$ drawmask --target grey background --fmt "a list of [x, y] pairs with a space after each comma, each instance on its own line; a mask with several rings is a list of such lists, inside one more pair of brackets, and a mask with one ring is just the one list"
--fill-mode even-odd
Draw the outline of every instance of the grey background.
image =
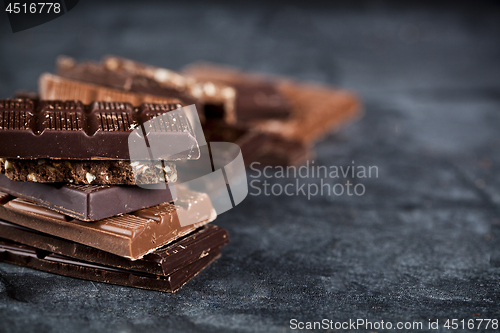
[[[243, 6], [229, 3], [106, 2], [81, 1], [71, 12], [49, 23], [12, 35], [6, 16], [0, 23], [0, 97], [9, 97], [18, 89], [34, 90], [40, 73], [53, 70], [56, 55], [65, 54], [81, 59], [98, 59], [105, 54], [115, 54], [175, 70], [195, 60], [221, 62], [256, 71], [275, 73], [342, 86], [357, 91], [364, 103], [365, 118], [327, 136], [316, 145], [315, 165], [378, 165], [379, 178], [353, 180], [366, 186], [365, 196], [268, 197], [250, 195], [240, 206], [218, 217], [214, 223], [229, 230], [232, 242], [223, 249], [223, 256], [174, 295], [71, 279], [8, 264], [0, 263], [0, 332], [20, 332], [109, 331], [113, 332], [228, 331], [282, 332], [289, 330], [289, 320], [316, 321], [326, 318], [338, 321], [361, 318], [377, 321], [420, 321], [453, 319], [500, 318], [500, 134], [500, 8], [488, 2], [480, 7], [450, 2], [431, 7], [412, 2], [408, 4], [364, 2], [346, 8], [319, 3], [271, 4], [255, 2]], [[295, 180], [272, 179], [272, 183], [286, 184]]]

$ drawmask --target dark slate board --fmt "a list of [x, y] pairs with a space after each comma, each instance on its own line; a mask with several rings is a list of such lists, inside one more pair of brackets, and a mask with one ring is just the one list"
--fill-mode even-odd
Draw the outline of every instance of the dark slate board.
[[[367, 187], [365, 196], [289, 197], [249, 196], [241, 205], [217, 218], [216, 224], [229, 230], [232, 242], [223, 249], [223, 256], [174, 295], [76, 280], [3, 263], [0, 264], [0, 332], [55, 332], [78, 331], [216, 332], [237, 331], [281, 332], [289, 328], [289, 320], [316, 321], [326, 318], [336, 321], [364, 318], [374, 321], [418, 321], [500, 317], [500, 58], [500, 17], [498, 8], [490, 5], [479, 8], [450, 2], [432, 8], [415, 3], [407, 5], [364, 3], [347, 8], [329, 7], [321, 3], [286, 5], [255, 3], [239, 6], [228, 3], [149, 3], [81, 1], [70, 13], [41, 26], [12, 35], [6, 19], [0, 25], [0, 96], [7, 97], [19, 89], [35, 89], [39, 73], [52, 71], [57, 54], [97, 60], [104, 54], [115, 54], [175, 69], [198, 59], [221, 62], [256, 71], [270, 72], [338, 85], [360, 92], [367, 115], [360, 121], [327, 136], [316, 145], [316, 165], [377, 165], [380, 177], [360, 181]], [[286, 184], [289, 180], [273, 179], [273, 183]]]

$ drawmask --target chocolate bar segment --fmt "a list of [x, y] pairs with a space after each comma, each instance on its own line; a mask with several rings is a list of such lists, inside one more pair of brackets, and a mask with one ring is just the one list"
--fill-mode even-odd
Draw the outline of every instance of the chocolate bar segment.
[[[47, 73], [43, 73], [39, 79], [39, 90], [41, 99], [50, 100], [78, 100], [85, 104], [89, 104], [96, 100], [100, 101], [129, 103], [133, 105], [139, 105], [143, 103], [172, 104], [182, 104], [186, 105], [186, 102], [181, 102], [179, 99], [171, 97], [163, 97], [146, 94], [130, 92], [121, 90], [64, 78]], [[21, 95], [21, 98], [25, 96]]]
[[29, 182], [12, 181], [3, 175], [0, 175], [0, 190], [11, 195], [34, 202], [43, 207], [51, 209], [74, 218], [86, 221], [93, 221], [111, 217], [116, 215], [130, 212], [172, 201], [176, 198], [175, 187], [168, 186], [163, 190], [156, 190], [144, 189], [137, 186], [82, 185], [68, 184], [40, 184]]
[[[275, 99], [278, 106], [278, 99], [283, 98], [288, 101], [291, 108], [289, 117], [281, 119], [255, 119], [251, 121], [250, 127], [265, 132], [281, 135], [286, 139], [299, 141], [309, 145], [327, 133], [344, 123], [360, 116], [361, 107], [358, 98], [351, 93], [324, 85], [303, 83], [286, 78], [278, 77], [256, 73], [245, 72], [237, 69], [214, 64], [200, 63], [187, 66], [182, 72], [202, 80], [209, 80], [226, 83], [238, 87], [261, 87], [264, 95], [270, 84], [280, 94], [279, 98], [271, 97], [275, 94], [268, 94], [268, 98], [262, 98], [263, 101], [267, 100], [272, 104]], [[242, 99], [238, 105], [245, 107], [245, 103], [248, 103], [249, 109], [253, 109], [251, 99]], [[254, 102], [259, 99], [254, 92]]]
[[[56, 74], [64, 78], [75, 80], [131, 92], [180, 99], [185, 105], [195, 104], [197, 100], [190, 96], [187, 92], [186, 86], [181, 84], [174, 85], [162, 84], [154, 77], [149, 77], [135, 71], [127, 71], [130, 66], [125, 67], [121, 66], [119, 59], [114, 59], [114, 64], [112, 59], [108, 59], [107, 65], [91, 61], [86, 61], [78, 63], [72, 58], [65, 56], [59, 56], [56, 63]], [[169, 71], [169, 75], [175, 80], [173, 72]]]
[[239, 125], [231, 125], [225, 124], [219, 121], [211, 121], [206, 127], [204, 132], [207, 141], [215, 142], [219, 141], [236, 143], [240, 147], [245, 165], [250, 165], [255, 162], [262, 166], [271, 165], [300, 165], [313, 156], [313, 152], [310, 146], [296, 140], [287, 139], [280, 135], [272, 133], [249, 129], [245, 126]]
[[40, 98], [38, 93], [33, 91], [21, 90], [14, 92], [14, 99], [25, 99], [38, 101]]
[[[131, 104], [125, 103], [95, 102], [86, 106], [77, 101], [41, 101], [35, 104], [32, 100], [0, 100], [0, 157], [9, 158], [107, 159], [118, 160], [129, 160], [129, 134], [136, 140], [145, 140], [141, 131], [134, 131], [135, 127], [140, 127], [158, 114], [168, 112], [168, 116], [158, 117], [163, 126], [146, 134], [161, 138], [165, 144], [162, 150], [162, 156], [155, 156], [164, 160], [195, 159], [199, 157], [199, 150], [194, 133], [185, 113], [179, 109], [181, 104], [160, 105], [156, 104], [143, 104], [135, 109]], [[147, 160], [151, 157], [147, 150], [134, 158]]]
[[251, 76], [238, 69], [202, 63], [195, 63], [184, 68], [183, 72], [187, 75], [192, 76], [199, 80], [208, 80], [229, 85], [235, 88], [236, 92], [236, 99], [235, 106], [238, 122], [243, 123], [254, 120], [263, 119], [286, 118], [292, 113], [292, 105], [286, 96], [281, 93], [276, 82], [255, 75]]
[[167, 69], [150, 66], [131, 60], [113, 56], [108, 56], [104, 58], [102, 63], [98, 63], [89, 61], [77, 63], [73, 58], [63, 56], [58, 58], [56, 72], [60, 77], [90, 83], [104, 88], [109, 87], [130, 93], [151, 95], [160, 97], [175, 97], [187, 104], [196, 104], [202, 122], [207, 118], [216, 117], [221, 118], [228, 123], [236, 123], [235, 106], [235, 90], [230, 86], [220, 83], [193, 79]]
[[281, 135], [286, 138], [300, 141], [306, 144], [311, 144], [319, 139], [329, 132], [337, 129], [342, 125], [361, 117], [361, 105], [357, 97], [350, 92], [316, 84], [303, 84], [286, 80], [280, 82], [280, 91], [291, 100], [294, 106], [293, 114], [287, 119], [282, 121], [276, 120], [268, 120], [256, 121], [254, 125], [259, 130]]
[[218, 249], [212, 251], [206, 256], [187, 265], [166, 276], [160, 276], [99, 265], [77, 260], [67, 257], [38, 250], [34, 248], [3, 240], [0, 240], [0, 261], [19, 265], [65, 276], [88, 280], [144, 289], [166, 292], [174, 292], [195, 276], [209, 264], [221, 255]]
[[[141, 258], [145, 255], [191, 232], [215, 219], [216, 213], [207, 194], [182, 189], [178, 186], [177, 191], [177, 207], [171, 203], [165, 203], [149, 208], [92, 222], [78, 220], [19, 198], [9, 200], [0, 205], [0, 218], [7, 221], [35, 230], [79, 243], [134, 260]], [[178, 214], [189, 215], [195, 215], [197, 223], [181, 226]]]
[[[237, 122], [235, 111], [235, 99], [236, 93], [234, 88], [222, 83], [205, 80], [197, 80], [192, 77], [187, 77], [168, 69], [148, 65], [135, 61], [115, 56], [109, 55], [103, 58], [104, 67], [117, 74], [127, 76], [131, 78], [142, 78], [143, 86], [135, 90], [152, 94], [168, 95], [168, 89], [175, 89], [189, 96], [197, 102], [196, 105], [199, 113], [202, 120], [213, 118], [223, 119], [227, 123], [231, 124]], [[162, 92], [160, 88], [167, 89], [167, 92]], [[58, 68], [62, 69], [64, 66], [61, 64]], [[83, 68], [85, 63], [79, 64]]]
[[247, 83], [239, 83], [233, 85], [237, 92], [236, 104], [237, 116], [239, 122], [246, 122], [254, 119], [285, 118], [289, 116], [291, 112], [291, 106], [289, 102], [278, 90], [273, 84], [263, 81], [265, 82]]
[[220, 249], [230, 241], [226, 230], [209, 224], [178, 240], [169, 245], [158, 249], [140, 259], [134, 261], [94, 248], [43, 233], [11, 223], [0, 220], [0, 232], [1, 238], [33, 247], [37, 249], [61, 255], [75, 259], [102, 265], [158, 275], [168, 275], [184, 266], [204, 257], [214, 250]]

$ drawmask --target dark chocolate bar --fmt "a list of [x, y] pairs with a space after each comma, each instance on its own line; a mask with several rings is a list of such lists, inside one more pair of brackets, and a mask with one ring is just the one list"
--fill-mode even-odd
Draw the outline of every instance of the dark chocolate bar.
[[177, 198], [174, 189], [171, 194], [170, 188], [175, 189], [175, 187], [168, 186], [163, 190], [144, 189], [137, 186], [82, 185], [66, 184], [42, 184], [27, 182], [12, 181], [5, 176], [0, 174], [0, 191], [34, 202], [43, 207], [51, 209], [74, 218], [86, 221], [91, 221], [103, 219], [117, 215], [134, 211], [172, 201]]
[[103, 185], [125, 185], [148, 184], [155, 184], [163, 182], [171, 183], [177, 181], [177, 169], [175, 163], [164, 161], [162, 166], [159, 162], [151, 167], [150, 163], [142, 163], [139, 161], [130, 162], [122, 160], [84, 160], [62, 159], [10, 159], [0, 158], [0, 173], [4, 174], [11, 180], [23, 182], [54, 183], [64, 182], [74, 184], [79, 184], [92, 185], [96, 184]]
[[87, 280], [137, 288], [167, 292], [174, 292], [195, 276], [209, 264], [220, 256], [220, 250], [218, 249], [212, 251], [206, 256], [191, 263], [184, 267], [173, 272], [167, 276], [160, 276], [121, 269], [94, 264], [51, 253], [47, 253], [28, 246], [18, 244], [0, 239], [0, 261], [19, 265], [40, 270], [65, 276]]
[[[121, 215], [92, 222], [88, 222], [73, 219], [65, 215], [19, 198], [15, 198], [5, 193], [0, 192], [0, 219], [58, 237], [73, 241], [124, 257], [134, 260], [141, 258], [145, 255], [190, 233], [215, 219], [216, 213], [207, 194], [182, 189], [178, 185], [177, 190], [178, 198], [175, 205], [171, 203], [165, 203], [152, 207]], [[182, 226], [178, 216], [192, 216], [195, 223]]]
[[[130, 160], [129, 147], [129, 140], [144, 141], [143, 132], [147, 138], [153, 137], [166, 143], [161, 156], [155, 157], [165, 160], [195, 159], [199, 157], [199, 150], [195, 135], [186, 115], [180, 108], [181, 104], [143, 104], [135, 109], [131, 104], [125, 103], [95, 102], [87, 106], [77, 101], [37, 101], [19, 99], [17, 100], [0, 100], [0, 157], [13, 158], [105, 159], [120, 160]], [[153, 118], [160, 124], [155, 128], [149, 127], [140, 131], [133, 131], [137, 127], [143, 127], [144, 124]], [[135, 160], [150, 160], [149, 150], [134, 155]], [[167, 116], [157, 117], [167, 112]], [[134, 135], [130, 140], [129, 135]]]
[[104, 251], [43, 233], [5, 221], [0, 221], [0, 238], [12, 241], [33, 247], [37, 249], [83, 261], [113, 267], [159, 275], [168, 275], [184, 266], [204, 257], [210, 252], [226, 245], [230, 241], [226, 230], [209, 224], [180, 239], [145, 256], [141, 259], [133, 261]]

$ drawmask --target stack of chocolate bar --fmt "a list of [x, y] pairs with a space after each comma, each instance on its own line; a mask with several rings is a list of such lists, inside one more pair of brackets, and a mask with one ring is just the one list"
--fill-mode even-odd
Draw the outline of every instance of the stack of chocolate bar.
[[[0, 260], [67, 276], [101, 282], [169, 292], [177, 290], [220, 255], [220, 249], [229, 242], [228, 233], [223, 229], [207, 224], [215, 219], [216, 213], [207, 194], [192, 191], [181, 186], [165, 186], [161, 189], [142, 188], [136, 185], [149, 184], [174, 183], [178, 177], [174, 162], [199, 158], [200, 152], [192, 127], [177, 98], [172, 98], [171, 103], [163, 104], [144, 103], [138, 106], [120, 102], [91, 102], [20, 99], [0, 100]], [[165, 144], [160, 171], [138, 162], [131, 163], [128, 140], [135, 129], [167, 112], [156, 133]], [[195, 216], [191, 223], [182, 223], [179, 216]], [[144, 133], [139, 139], [146, 140], [148, 134]], [[143, 152], [145, 161], [149, 152]]]
[[313, 155], [312, 145], [319, 138], [343, 124], [360, 116], [360, 104], [356, 96], [351, 93], [323, 85], [302, 83], [291, 79], [244, 72], [238, 69], [203, 63], [189, 65], [180, 73], [167, 69], [142, 64], [135, 61], [114, 56], [105, 56], [101, 62], [78, 62], [69, 57], [62, 56], [57, 59], [56, 74], [44, 74], [40, 77], [39, 90], [42, 99], [56, 99], [79, 100], [85, 103], [89, 103], [95, 100], [128, 102], [135, 106], [145, 102], [179, 102], [185, 105], [195, 104], [202, 122], [207, 141], [234, 142], [240, 146], [245, 163], [259, 162], [263, 165], [297, 165], [302, 163]]
[[[39, 80], [39, 94], [22, 95], [20, 99], [0, 100], [0, 260], [78, 278], [163, 291], [175, 291], [217, 257], [229, 239], [226, 230], [207, 224], [215, 219], [215, 210], [207, 193], [194, 192], [180, 186], [165, 186], [157, 191], [140, 187], [144, 184], [174, 183], [185, 174], [184, 167], [189, 159], [207, 158], [208, 152], [198, 145], [199, 127], [181, 107], [195, 104], [206, 141], [235, 142], [241, 149], [246, 165], [259, 161], [261, 165], [296, 165], [302, 163], [313, 154], [311, 146], [321, 136], [360, 115], [360, 104], [353, 94], [326, 86], [301, 83], [290, 79], [243, 72], [237, 69], [202, 63], [189, 65], [181, 73], [114, 56], [106, 56], [99, 62], [78, 62], [69, 57], [62, 56], [57, 59], [56, 74], [43, 73]], [[153, 165], [148, 132], [143, 125], [154, 120], [157, 139], [167, 147], [158, 158], [162, 163]], [[132, 159], [128, 144], [131, 139], [147, 141]], [[182, 216], [194, 217], [192, 223], [181, 223]]]

